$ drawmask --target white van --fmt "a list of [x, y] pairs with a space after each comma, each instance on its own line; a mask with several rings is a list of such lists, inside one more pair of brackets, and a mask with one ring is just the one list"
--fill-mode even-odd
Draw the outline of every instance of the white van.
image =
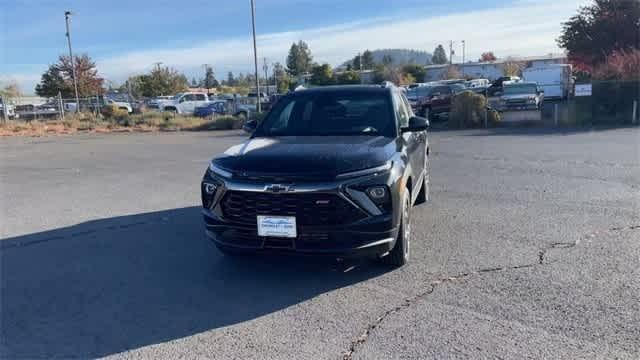
[[522, 74], [524, 81], [537, 83], [539, 88], [544, 92], [546, 99], [552, 98], [561, 99], [567, 99], [572, 93], [573, 85], [574, 81], [572, 75], [572, 68], [570, 64], [546, 64], [527, 68], [522, 71]]

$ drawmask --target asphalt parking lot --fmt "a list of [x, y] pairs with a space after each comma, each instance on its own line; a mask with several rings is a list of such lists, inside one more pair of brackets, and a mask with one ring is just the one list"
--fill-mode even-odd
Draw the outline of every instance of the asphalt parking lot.
[[111, 135], [0, 139], [1, 248], [1, 358], [101, 357], [144, 358], [280, 358], [284, 359], [391, 358], [640, 358], [640, 129], [588, 131], [521, 129], [432, 132], [432, 202], [414, 208], [411, 265], [392, 270], [367, 261], [337, 262], [313, 259], [256, 257], [231, 260], [220, 255], [204, 237], [199, 208], [198, 182], [211, 156], [242, 140], [242, 134], [231, 132]]

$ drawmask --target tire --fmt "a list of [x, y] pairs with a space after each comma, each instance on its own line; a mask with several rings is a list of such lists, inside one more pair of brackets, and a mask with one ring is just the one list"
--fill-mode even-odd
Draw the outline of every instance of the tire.
[[411, 196], [408, 190], [404, 192], [402, 201], [401, 219], [397, 238], [393, 249], [385, 256], [380, 259], [382, 264], [397, 267], [403, 266], [408, 262], [410, 253], [411, 220]]
[[429, 183], [429, 162], [427, 157], [425, 154], [425, 174], [421, 188], [417, 196], [416, 200], [414, 204], [415, 205], [426, 203], [429, 199], [429, 190], [430, 192]]

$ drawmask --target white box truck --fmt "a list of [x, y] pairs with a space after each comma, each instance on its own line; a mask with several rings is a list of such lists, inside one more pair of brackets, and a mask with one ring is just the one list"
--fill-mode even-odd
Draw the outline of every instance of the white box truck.
[[540, 65], [524, 69], [522, 73], [523, 80], [526, 82], [533, 82], [537, 83], [539, 88], [544, 92], [545, 99], [565, 99], [572, 95], [574, 82], [572, 75], [572, 68], [570, 64], [547, 64], [545, 65]]

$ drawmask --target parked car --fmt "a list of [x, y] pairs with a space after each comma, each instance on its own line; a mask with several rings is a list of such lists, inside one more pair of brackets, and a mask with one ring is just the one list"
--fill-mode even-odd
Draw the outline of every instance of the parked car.
[[503, 76], [493, 81], [489, 87], [488, 87], [486, 92], [488, 97], [499, 96], [502, 94], [503, 83], [506, 82], [516, 82], [520, 81], [520, 78], [516, 76]]
[[523, 81], [537, 83], [539, 88], [544, 92], [546, 98], [565, 99], [572, 95], [572, 90], [574, 86], [574, 79], [572, 75], [572, 68], [570, 64], [547, 64], [543, 65], [527, 68], [522, 71]]
[[539, 88], [536, 83], [530, 82], [513, 82], [509, 83], [505, 83], [503, 87], [503, 94], [500, 98], [499, 107], [499, 111], [539, 110], [541, 108], [544, 98], [544, 93]]
[[194, 111], [194, 116], [201, 117], [206, 117], [211, 116], [215, 114], [219, 115], [223, 115], [228, 113], [227, 108], [227, 100], [216, 100], [201, 106], [196, 107]]
[[464, 90], [464, 87], [457, 86], [460, 84], [442, 84], [431, 87], [427, 95], [419, 98], [417, 106], [417, 113], [426, 118], [433, 119], [443, 115], [447, 115], [451, 109], [452, 99], [456, 93]]
[[465, 84], [468, 89], [485, 88], [489, 87], [491, 83], [488, 79], [473, 79], [465, 82]]
[[205, 105], [209, 103], [209, 99], [206, 93], [190, 92], [186, 92], [184, 93], [180, 93], [174, 96], [170, 101], [164, 102], [160, 104], [160, 110], [163, 111], [172, 112], [180, 114], [185, 114], [192, 115], [194, 112], [196, 107]]
[[122, 110], [126, 110], [129, 114], [133, 113], [133, 108], [130, 103], [121, 101], [117, 101], [112, 99], [106, 99], [104, 100], [106, 105], [113, 105]]
[[154, 98], [149, 100], [146, 104], [148, 108], [155, 109], [159, 109], [162, 103], [172, 100], [173, 96], [158, 96]]
[[429, 145], [426, 134], [428, 119], [414, 116], [403, 93], [394, 86], [352, 86], [329, 86], [297, 91], [284, 96], [261, 122], [251, 120], [244, 126], [253, 133], [246, 141], [229, 149], [212, 160], [201, 181], [201, 193], [206, 234], [224, 254], [232, 255], [270, 250], [341, 257], [372, 256], [387, 264], [398, 266], [405, 264], [410, 255], [412, 205], [428, 201], [429, 194]]
[[5, 115], [8, 119], [12, 119], [16, 118], [15, 106], [11, 104], [5, 104], [5, 100], [1, 97], [0, 98], [0, 120], [4, 120], [3, 118]]

